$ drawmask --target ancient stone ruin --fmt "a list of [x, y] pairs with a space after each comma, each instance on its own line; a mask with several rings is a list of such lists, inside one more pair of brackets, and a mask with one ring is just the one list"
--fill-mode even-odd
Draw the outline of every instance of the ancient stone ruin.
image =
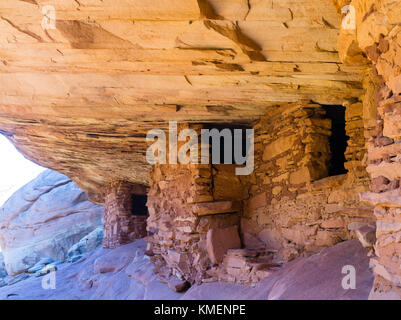
[[[300, 256], [308, 256], [345, 240], [357, 238], [369, 249], [375, 281], [370, 298], [401, 298], [401, 1], [384, 0], [307, 0], [303, 2], [266, 0], [257, 1], [173, 0], [158, 2], [146, 0], [21, 1], [1, 0], [0, 9], [0, 130], [27, 158], [70, 177], [85, 191], [92, 202], [105, 205], [103, 247], [114, 248], [144, 237], [155, 273], [164, 278], [174, 277], [192, 284], [219, 280], [252, 285], [284, 264]], [[145, 138], [150, 130], [159, 129], [165, 132], [170, 148], [169, 121], [176, 121], [179, 129], [191, 129], [198, 133], [205, 129], [253, 130], [252, 152], [248, 149], [248, 159], [253, 161], [253, 171], [247, 175], [235, 174], [242, 164], [180, 163], [149, 164], [146, 155], [151, 142]], [[200, 158], [214, 154], [209, 142], [199, 141], [198, 152], [206, 143], [207, 154], [198, 153]], [[54, 8], [50, 17], [42, 12], [44, 4]]]
[[137, 196], [146, 198], [146, 187], [139, 185], [133, 185], [125, 181], [116, 181], [106, 186], [104, 205], [105, 205], [104, 220], [104, 228], [103, 247], [108, 248], [115, 248], [119, 246], [133, 242], [134, 240], [142, 238], [146, 236], [146, 223], [147, 215], [146, 204], [142, 203], [144, 209], [140, 208], [140, 201]]

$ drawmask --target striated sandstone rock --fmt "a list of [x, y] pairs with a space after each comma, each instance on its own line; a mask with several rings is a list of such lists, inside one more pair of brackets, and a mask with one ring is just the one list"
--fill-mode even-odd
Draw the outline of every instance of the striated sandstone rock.
[[[363, 66], [348, 66], [341, 63], [337, 51], [337, 39], [340, 25], [336, 10], [331, 0], [310, 0], [300, 3], [290, 0], [277, 1], [272, 5], [271, 0], [254, 1], [186, 0], [151, 1], [147, 0], [83, 1], [26, 1], [2, 0], [0, 6], [0, 122], [2, 132], [31, 160], [68, 175], [95, 201], [103, 203], [103, 187], [111, 181], [118, 180], [148, 184], [150, 167], [145, 160], [145, 133], [153, 127], [165, 128], [168, 120], [231, 122], [250, 123], [264, 113], [267, 108], [283, 102], [292, 102], [302, 99], [311, 99], [317, 103], [341, 105], [348, 99], [360, 96], [363, 92], [361, 84]], [[41, 26], [43, 5], [53, 5], [56, 13], [56, 29], [44, 30]]]
[[103, 208], [95, 205], [88, 201], [86, 195], [67, 177], [61, 174], [47, 170], [14, 194], [4, 205], [0, 210], [0, 245], [4, 255], [7, 271], [11, 276], [28, 269], [42, 258], [50, 257], [56, 260], [64, 260], [70, 247], [90, 232], [102, 224]]

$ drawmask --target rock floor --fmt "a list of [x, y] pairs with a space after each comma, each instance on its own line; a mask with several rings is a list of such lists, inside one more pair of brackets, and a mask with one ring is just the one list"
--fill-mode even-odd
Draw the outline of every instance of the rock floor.
[[[305, 258], [298, 258], [262, 280], [254, 287], [237, 285], [230, 283], [216, 282], [194, 285], [184, 293], [177, 293], [171, 290], [168, 285], [159, 281], [152, 271], [153, 267], [144, 253], [146, 244], [142, 239], [115, 249], [98, 249], [72, 264], [68, 263], [60, 265], [56, 273], [56, 282], [55, 289], [42, 289], [42, 278], [32, 277], [12, 285], [0, 288], [0, 299], [35, 300], [131, 300], [136, 299], [143, 300], [222, 300], [226, 299], [235, 300], [246, 300], [267, 299], [271, 300], [302, 299], [312, 300], [319, 299], [329, 300], [333, 299], [360, 300], [367, 300], [373, 284], [373, 275], [369, 268], [369, 260], [366, 249], [361, 246], [358, 240], [346, 241], [323, 250], [318, 254]], [[347, 265], [354, 266], [356, 273], [356, 288], [346, 290], [342, 288], [342, 280], [347, 275], [342, 273], [342, 268]]]

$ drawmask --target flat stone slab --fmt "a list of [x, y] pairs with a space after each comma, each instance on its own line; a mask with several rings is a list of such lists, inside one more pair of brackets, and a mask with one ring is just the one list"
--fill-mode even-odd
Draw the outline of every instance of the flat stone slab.
[[222, 262], [224, 256], [229, 249], [241, 249], [241, 242], [238, 230], [238, 226], [233, 226], [226, 228], [215, 228], [208, 231], [207, 236], [207, 251], [210, 259], [214, 264], [218, 264]]
[[360, 201], [363, 202], [376, 206], [400, 207], [401, 207], [401, 191], [400, 189], [396, 189], [394, 190], [388, 191], [380, 193], [376, 193], [368, 191], [360, 194]]
[[238, 212], [241, 210], [241, 206], [239, 202], [237, 201], [215, 201], [213, 202], [208, 202], [198, 203], [194, 205], [193, 209], [195, 214], [200, 215], [198, 216], [214, 214], [229, 213], [233, 213]]

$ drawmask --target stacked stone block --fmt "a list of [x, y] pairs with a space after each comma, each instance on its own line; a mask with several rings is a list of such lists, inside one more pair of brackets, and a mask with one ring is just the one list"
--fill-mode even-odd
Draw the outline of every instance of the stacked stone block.
[[346, 161], [345, 166], [349, 173], [353, 175], [358, 179], [368, 181], [368, 175], [366, 169], [365, 156], [367, 151], [366, 146], [364, 119], [363, 115], [364, 113], [364, 106], [362, 102], [358, 102], [354, 103], [347, 104], [345, 115], [346, 125], [346, 133], [349, 138], [347, 142], [347, 146], [345, 154]]
[[376, 228], [377, 240], [375, 246], [376, 257], [372, 258], [371, 263], [376, 276], [374, 288], [372, 290], [372, 298], [378, 295], [384, 295], [389, 298], [401, 297], [401, 194], [400, 180], [401, 175], [401, 101], [398, 95], [390, 91], [384, 83], [378, 94], [378, 116], [376, 129], [368, 144], [368, 159], [369, 163], [367, 170], [371, 177], [371, 191], [362, 194], [360, 199], [375, 206]]
[[366, 90], [364, 100], [364, 116], [368, 149], [368, 163], [367, 170], [371, 179], [370, 191], [361, 194], [361, 200], [375, 206], [374, 213], [376, 220], [376, 243], [374, 247], [376, 256], [371, 259], [371, 265], [375, 273], [375, 280], [370, 299], [401, 299], [401, 199], [400, 179], [401, 175], [401, 61], [401, 26], [400, 5], [399, 1], [379, 1], [373, 6], [367, 6], [357, 1], [350, 1], [356, 10], [356, 23], [355, 30], [341, 30], [341, 41], [339, 46], [341, 54], [347, 58], [355, 51], [349, 50], [352, 43], [356, 43], [372, 65], [372, 72], [365, 74], [364, 86]]

